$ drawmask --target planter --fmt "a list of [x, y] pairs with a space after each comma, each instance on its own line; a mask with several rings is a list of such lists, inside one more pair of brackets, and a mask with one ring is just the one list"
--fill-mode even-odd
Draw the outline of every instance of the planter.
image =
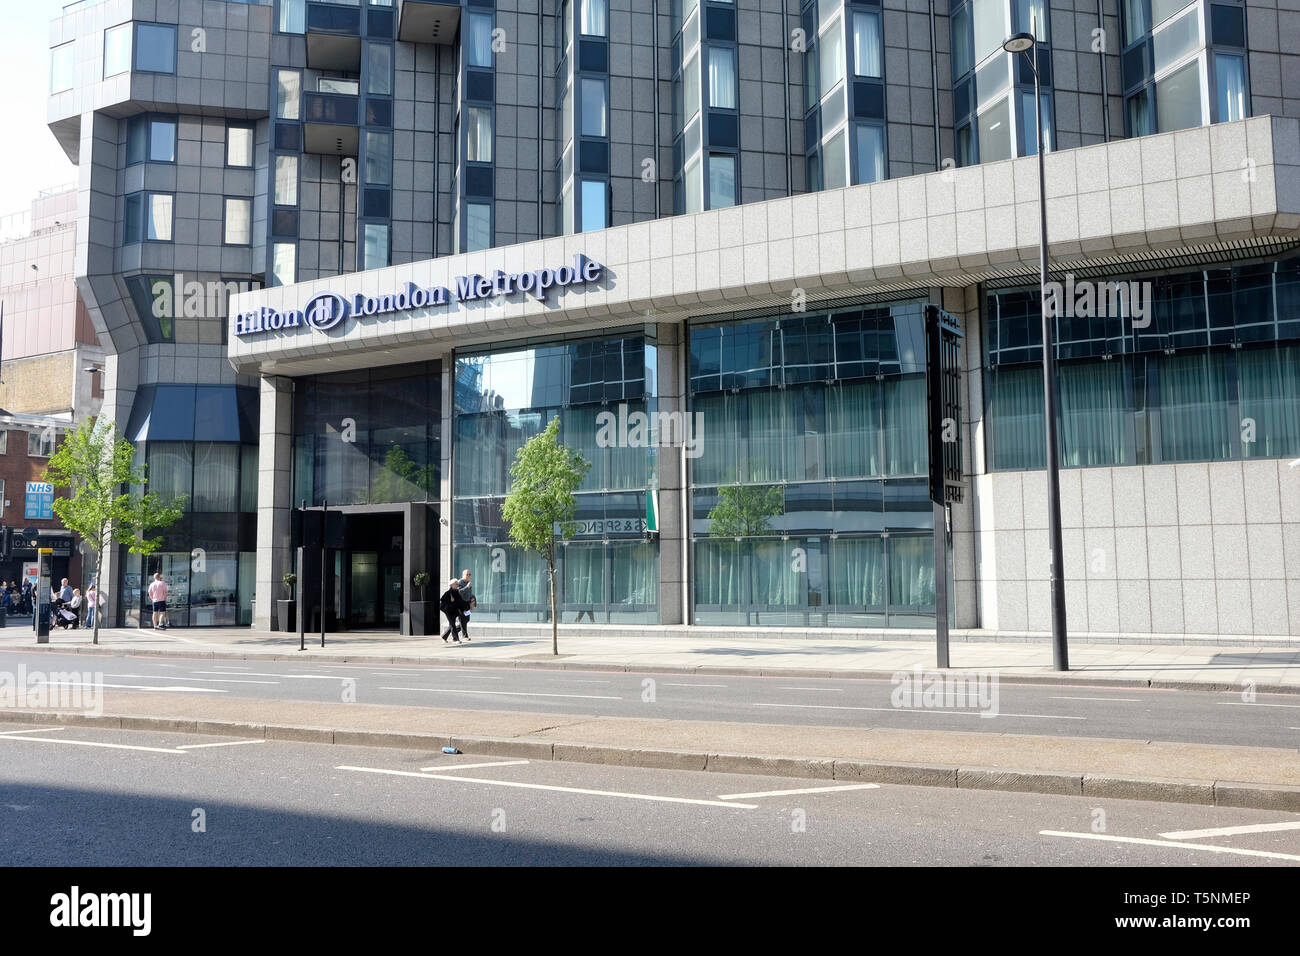
[[296, 600], [276, 600], [278, 629], [283, 632], [296, 632], [297, 628], [296, 619]]
[[439, 625], [439, 610], [436, 602], [428, 601], [411, 601], [408, 606], [408, 613], [410, 625], [410, 634], [416, 636], [426, 636], [440, 632]]

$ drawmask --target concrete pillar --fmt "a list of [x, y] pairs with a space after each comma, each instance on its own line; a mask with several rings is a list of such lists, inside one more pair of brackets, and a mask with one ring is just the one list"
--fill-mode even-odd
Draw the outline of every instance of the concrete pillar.
[[259, 476], [255, 605], [253, 630], [270, 630], [274, 603], [283, 595], [282, 576], [294, 566], [291, 548], [292, 474], [292, 415], [293, 381], [283, 377], [263, 377], [260, 386]]
[[[659, 555], [659, 623], [664, 625], [681, 624], [688, 622], [688, 534], [686, 488], [686, 450], [681, 442], [670, 447], [660, 447], [658, 451]], [[656, 410], [661, 413], [678, 413], [685, 424], [687, 410], [685, 369], [686, 365], [684, 325], [679, 323], [659, 323], [656, 327]], [[684, 430], [683, 435], [693, 434]]]
[[452, 497], [453, 493], [452, 472], [455, 366], [453, 355], [449, 352], [442, 359], [440, 419], [441, 434], [440, 489], [437, 505], [438, 513], [438, 539], [436, 543], [439, 566], [428, 589], [435, 598], [444, 590], [446, 581], [461, 570], [452, 568]]

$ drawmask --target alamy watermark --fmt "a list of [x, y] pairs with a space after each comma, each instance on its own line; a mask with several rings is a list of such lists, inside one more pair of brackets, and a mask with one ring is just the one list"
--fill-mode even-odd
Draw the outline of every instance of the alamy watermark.
[[1127, 282], [1076, 280], [1073, 274], [1067, 272], [1064, 283], [1051, 280], [1044, 285], [1044, 310], [1053, 318], [1068, 317], [1092, 318], [1109, 317], [1131, 317], [1133, 329], [1143, 329], [1150, 325], [1152, 316], [1153, 284], [1149, 281], [1131, 281]]
[[901, 709], [977, 709], [981, 718], [998, 716], [999, 698], [999, 678], [997, 672], [988, 670], [964, 671], [926, 671], [919, 665], [915, 665], [912, 671], [899, 671], [892, 675], [891, 706]]
[[686, 458], [699, 458], [703, 451], [704, 429], [703, 412], [661, 411], [656, 412], [630, 411], [626, 404], [619, 404], [617, 412], [603, 411], [596, 416], [596, 445], [602, 448], [682, 447]]
[[0, 708], [29, 709], [51, 709], [77, 711], [87, 715], [97, 716], [103, 713], [103, 672], [58, 672], [28, 671], [26, 665], [19, 665], [17, 671], [0, 671]]

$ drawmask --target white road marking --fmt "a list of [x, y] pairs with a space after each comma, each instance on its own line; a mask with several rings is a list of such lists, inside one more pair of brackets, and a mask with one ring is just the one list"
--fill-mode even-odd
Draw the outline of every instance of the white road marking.
[[335, 769], [352, 771], [412, 777], [429, 780], [452, 781], [487, 785], [588, 795], [614, 797], [646, 801], [735, 808], [758, 809], [757, 805], [731, 802], [609, 791], [477, 778], [467, 778], [385, 769], [350, 766], [339, 766]]
[[[980, 711], [939, 709], [876, 707], [841, 705], [790, 704], [774, 703], [754, 703], [755, 707], [850, 710], [922, 714], [977, 717], [982, 715]], [[993, 717], [1012, 717], [1046, 719], [1063, 719], [1086, 720], [1087, 718], [1079, 716], [1025, 714], [999, 712]]]
[[184, 752], [173, 748], [160, 748], [99, 742], [73, 740], [56, 738], [48, 738], [26, 737], [21, 738], [3, 737], [2, 739], [9, 739], [21, 742], [44, 742], [58, 744], [142, 751], [175, 754]]
[[1300, 709], [1300, 704], [1285, 704], [1256, 702], [1234, 701], [1229, 702], [1222, 701], [1216, 702], [1220, 705], [1241, 706], [1266, 707]]
[[[129, 689], [170, 692], [212, 693], [216, 694], [229, 692], [227, 690], [215, 688], [203, 688], [172, 686], [142, 685], [130, 685], [87, 682], [72, 682], [68, 683], [60, 683], [56, 686], [65, 687], [92, 687], [116, 689]], [[167, 679], [164, 675], [157, 679]]]
[[607, 684], [611, 682], [609, 680], [587, 679], [559, 678], [553, 678], [558, 682], [571, 682], [593, 684]]
[[38, 733], [60, 731], [67, 729], [66, 727], [50, 727], [48, 728], [38, 728], [34, 729], [0, 732], [0, 736]]
[[663, 686], [682, 687], [695, 687], [718, 688], [726, 688], [728, 685], [704, 683], [671, 683], [665, 682]]
[[192, 677], [188, 678], [170, 675], [115, 674], [105, 674], [104, 677], [141, 679], [178, 680], [196, 682], [209, 682], [255, 684], [277, 685], [280, 681], [248, 680], [233, 678], [204, 678]]
[[[304, 679], [329, 680], [335, 681], [345, 679], [345, 678], [329, 675], [308, 675], [288, 673], [278, 673], [244, 672], [246, 676], [259, 677], [270, 677]], [[198, 670], [190, 672], [194, 674], [221, 674], [224, 672], [218, 671], [207, 671]]]
[[1208, 852], [1241, 855], [1284, 860], [1300, 861], [1300, 856], [1267, 851], [1243, 849], [1213, 845], [1166, 841], [1141, 838], [1116, 836], [1086, 832], [1072, 832], [1044, 830], [1039, 835], [1069, 838], [1098, 840], [1170, 848], [1177, 848]]
[[265, 739], [245, 739], [242, 740], [185, 745], [180, 745], [176, 749], [184, 751], [185, 750], [251, 744], [265, 743]]
[[1160, 837], [1171, 840], [1184, 840], [1243, 834], [1283, 831], [1300, 829], [1300, 822], [1283, 822], [1281, 823], [1246, 825], [1207, 829], [1161, 833]]
[[449, 688], [399, 687], [381, 687], [382, 690], [408, 691], [412, 690], [441, 693], [447, 693], [500, 696], [514, 696], [556, 698], [622, 700], [623, 697], [603, 695], [583, 695], [528, 692], [515, 692], [457, 689]]
[[1133, 699], [1106, 697], [1080, 697], [1058, 696], [1052, 696], [1047, 699], [1075, 700], [1082, 701], [1096, 701], [1109, 702], [1113, 701], [1120, 702], [1143, 702], [1139, 699]]
[[422, 773], [455, 771], [469, 769], [502, 766], [523, 765], [531, 762], [527, 760], [514, 760], [452, 765], [437, 765], [429, 767], [420, 768]]
[[818, 687], [780, 687], [779, 690], [806, 691], [831, 692], [844, 692], [844, 689], [840, 688]]
[[750, 799], [777, 796], [788, 796], [832, 792], [872, 789], [879, 789], [879, 785], [871, 782], [866, 784], [834, 786], [748, 793], [721, 795], [717, 798], [721, 800]]

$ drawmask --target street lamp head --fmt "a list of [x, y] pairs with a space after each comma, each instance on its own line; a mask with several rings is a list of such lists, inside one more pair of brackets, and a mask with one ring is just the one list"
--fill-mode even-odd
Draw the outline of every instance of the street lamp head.
[[1003, 49], [1007, 52], [1014, 53], [1021, 53], [1029, 51], [1035, 44], [1035, 39], [1032, 34], [1025, 32], [1019, 32], [1006, 39], [1002, 45]]

